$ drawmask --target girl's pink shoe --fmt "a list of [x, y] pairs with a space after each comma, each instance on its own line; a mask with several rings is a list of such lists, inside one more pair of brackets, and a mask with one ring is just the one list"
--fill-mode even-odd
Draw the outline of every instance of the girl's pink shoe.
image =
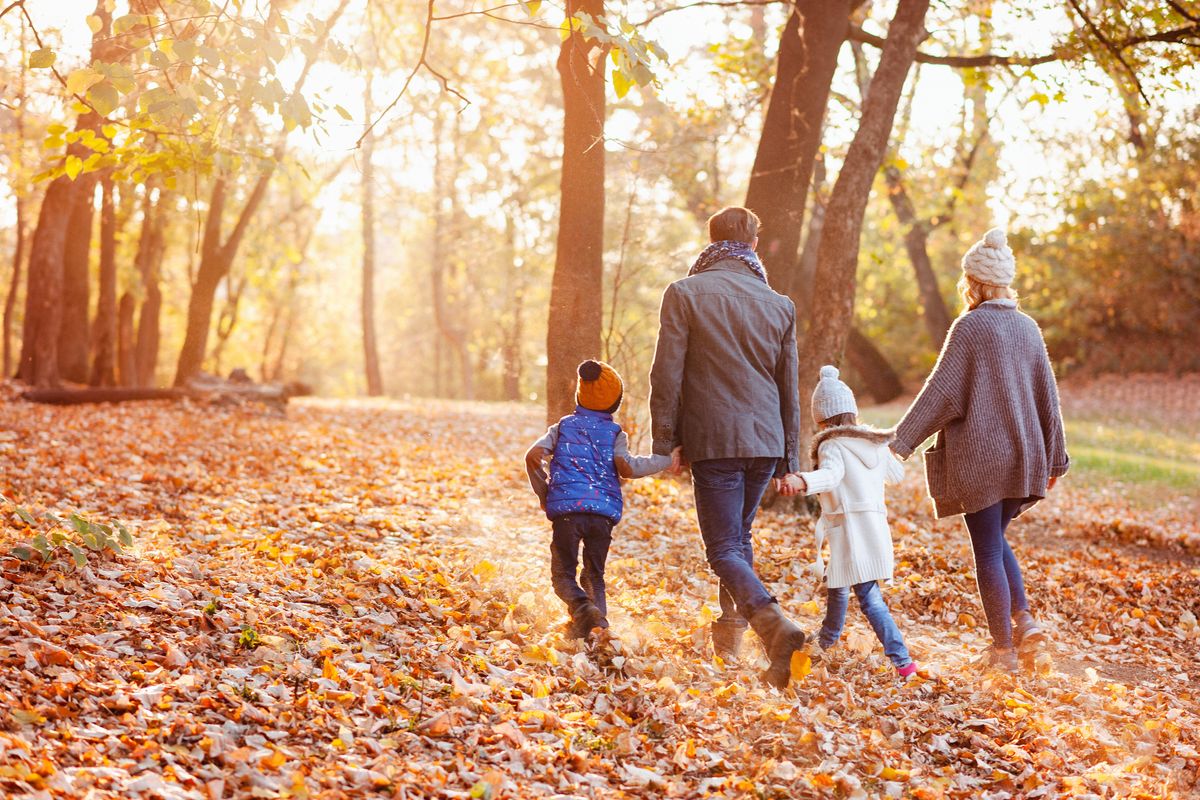
[[918, 664], [914, 661], [903, 667], [897, 668], [897, 671], [900, 677], [906, 680], [917, 673], [918, 669]]

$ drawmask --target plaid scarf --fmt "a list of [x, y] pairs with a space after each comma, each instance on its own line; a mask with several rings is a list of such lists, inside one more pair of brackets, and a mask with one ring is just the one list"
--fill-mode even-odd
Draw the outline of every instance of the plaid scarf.
[[757, 255], [748, 243], [732, 240], [723, 240], [710, 243], [701, 253], [688, 272], [689, 276], [705, 271], [717, 262], [727, 259], [736, 259], [748, 266], [758, 278], [767, 283], [767, 276], [764, 266]]

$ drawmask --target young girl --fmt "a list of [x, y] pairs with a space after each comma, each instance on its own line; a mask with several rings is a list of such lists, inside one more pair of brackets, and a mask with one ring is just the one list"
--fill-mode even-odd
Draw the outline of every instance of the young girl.
[[959, 286], [965, 309], [950, 328], [937, 362], [923, 388], [897, 427], [892, 449], [905, 459], [928, 437], [937, 433], [936, 443], [924, 453], [927, 484], [938, 518], [964, 513], [975, 558], [978, 587], [993, 642], [984, 659], [991, 665], [1012, 673], [1018, 669], [1017, 648], [1032, 649], [1045, 637], [1030, 612], [1021, 571], [1005, 534], [1011, 520], [1043, 497], [1069, 467], [1055, 378], [1038, 324], [1019, 310], [1011, 285], [1015, 276], [1015, 260], [1003, 230], [992, 229], [964, 255]]
[[792, 487], [808, 494], [819, 494], [823, 513], [817, 524], [817, 563], [821, 564], [821, 546], [826, 537], [830, 543], [830, 559], [825, 575], [827, 582], [827, 612], [817, 640], [821, 648], [829, 649], [839, 640], [843, 628], [851, 587], [858, 599], [859, 605], [899, 675], [906, 679], [917, 671], [880, 590], [879, 581], [892, 579], [894, 559], [884, 495], [884, 484], [898, 482], [903, 476], [903, 468], [888, 449], [889, 434], [858, 424], [855, 397], [834, 366], [824, 366], [812, 400], [812, 413], [820, 429], [813, 442], [813, 460], [817, 470], [787, 477]]

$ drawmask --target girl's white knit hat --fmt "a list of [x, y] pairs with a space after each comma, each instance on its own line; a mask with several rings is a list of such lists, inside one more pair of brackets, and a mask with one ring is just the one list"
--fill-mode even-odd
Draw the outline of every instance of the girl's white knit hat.
[[818, 423], [840, 414], [847, 413], [857, 414], [858, 410], [853, 392], [848, 385], [839, 379], [839, 369], [831, 365], [825, 365], [820, 368], [820, 378], [812, 397], [812, 411], [814, 420]]
[[993, 228], [986, 233], [984, 237], [973, 245], [962, 258], [962, 270], [970, 277], [981, 283], [1004, 287], [1010, 286], [1015, 277], [1015, 260], [1012, 250], [1008, 247], [1005, 230], [998, 228]]

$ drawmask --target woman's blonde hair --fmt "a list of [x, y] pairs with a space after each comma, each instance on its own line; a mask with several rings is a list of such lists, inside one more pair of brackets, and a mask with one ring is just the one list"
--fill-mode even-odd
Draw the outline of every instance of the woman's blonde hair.
[[965, 310], [973, 310], [986, 301], [1000, 299], [1018, 300], [1018, 293], [1010, 286], [1000, 286], [983, 283], [963, 272], [957, 284], [957, 289]]

